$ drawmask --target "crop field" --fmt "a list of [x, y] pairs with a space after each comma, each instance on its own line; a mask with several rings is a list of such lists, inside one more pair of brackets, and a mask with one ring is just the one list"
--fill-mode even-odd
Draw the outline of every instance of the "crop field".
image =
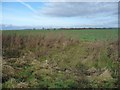
[[14, 34], [26, 36], [27, 34], [27, 36], [30, 35], [36, 35], [34, 36], [39, 35], [46, 35], [51, 36], [49, 35], [56, 37], [61, 34], [66, 36], [67, 37], [72, 37], [74, 39], [86, 41], [91, 41], [102, 40], [106, 41], [107, 40], [113, 40], [117, 38], [118, 34], [118, 30], [116, 29], [107, 29], [103, 30], [105, 29], [101, 29], [95, 30], [96, 29], [91, 30], [87, 29], [89, 30], [16, 30], [8, 31], [10, 30], [3, 31], [3, 34], [11, 35], [15, 35]]
[[113, 88], [118, 87], [118, 64], [119, 66], [118, 59], [118, 30], [112, 29], [97, 29], [91, 30], [87, 29], [89, 30], [3, 30], [2, 33], [2, 49], [3, 57], [2, 64], [3, 70], [2, 79], [2, 87], [5, 88]]

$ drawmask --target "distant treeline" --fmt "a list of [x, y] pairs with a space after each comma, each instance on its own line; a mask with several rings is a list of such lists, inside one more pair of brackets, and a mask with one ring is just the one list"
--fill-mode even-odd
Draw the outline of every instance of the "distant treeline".
[[90, 29], [88, 30], [99, 29], [116, 29], [114, 28], [57, 28], [59, 29], [54, 28], [54, 30], [86, 30]]
[[102, 29], [119, 29], [117, 28], [42, 28], [40, 29], [34, 28], [32, 29], [23, 29], [26, 30], [91, 30], [95, 29], [93, 30], [97, 29], [95, 30], [99, 29], [101, 30]]

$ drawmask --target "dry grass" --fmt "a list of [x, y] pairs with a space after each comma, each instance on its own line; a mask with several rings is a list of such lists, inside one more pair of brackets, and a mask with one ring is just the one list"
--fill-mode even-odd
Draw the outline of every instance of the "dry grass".
[[36, 56], [38, 52], [40, 56], [41, 55], [42, 55], [48, 52], [44, 51], [40, 51], [40, 49], [44, 47], [45, 48], [49, 50], [49, 48], [60, 48], [62, 47], [63, 49], [69, 45], [71, 45], [79, 42], [77, 39], [76, 41], [71, 39], [72, 38], [66, 38], [62, 35], [58, 36], [57, 38], [52, 35], [48, 36], [28, 36], [30, 35], [26, 36], [22, 36], [18, 35], [20, 36], [14, 35], [11, 36], [7, 35], [3, 35], [3, 57], [13, 58], [15, 57], [19, 57], [23, 54], [22, 51], [22, 50], [26, 50], [24, 49], [28, 50], [35, 51]]
[[[53, 87], [51, 88], [59, 87], [66, 88], [95, 87], [116, 87], [115, 83], [116, 77], [116, 70], [117, 66], [118, 52], [117, 53], [118, 46], [117, 42], [104, 42], [100, 41], [92, 42], [86, 42], [77, 40], [70, 38], [65, 37], [63, 33], [59, 35], [56, 38], [52, 33], [46, 36], [42, 35], [33, 36], [29, 35], [25, 36], [13, 34], [14, 35], [3, 35], [2, 40], [3, 38], [3, 63], [4, 61], [3, 68], [3, 87], [14, 88], [18, 88], [39, 87], [46, 87], [48, 88]], [[113, 79], [112, 83], [106, 76], [103, 78], [107, 80], [103, 80], [99, 80], [99, 75], [101, 79], [105, 74], [112, 78]], [[104, 73], [106, 69], [110, 73], [104, 74]]]

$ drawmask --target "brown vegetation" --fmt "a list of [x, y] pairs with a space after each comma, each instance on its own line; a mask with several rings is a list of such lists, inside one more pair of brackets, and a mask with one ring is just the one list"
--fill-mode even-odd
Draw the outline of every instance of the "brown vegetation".
[[107, 85], [110, 87], [116, 87], [115, 83], [116, 77], [116, 68], [118, 56], [118, 51], [117, 53], [118, 46], [115, 41], [111, 43], [107, 42], [102, 42], [98, 41], [94, 42], [85, 42], [77, 40], [75, 40], [71, 38], [67, 38], [63, 35], [57, 36], [59, 37], [54, 37], [53, 35], [47, 36], [41, 35], [33, 36], [27, 35], [29, 36], [15, 35], [3, 35], [3, 47], [2, 45], [3, 57], [3, 87], [19, 88], [38, 87], [45, 87], [49, 88], [58, 87], [78, 88], [83, 87], [107, 87]]

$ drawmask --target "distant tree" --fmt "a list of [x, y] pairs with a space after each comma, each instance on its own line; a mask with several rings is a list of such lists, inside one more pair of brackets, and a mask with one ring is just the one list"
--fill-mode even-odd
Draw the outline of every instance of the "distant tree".
[[42, 30], [46, 29], [44, 28], [43, 26]]
[[33, 30], [36, 30], [36, 28], [33, 28]]

